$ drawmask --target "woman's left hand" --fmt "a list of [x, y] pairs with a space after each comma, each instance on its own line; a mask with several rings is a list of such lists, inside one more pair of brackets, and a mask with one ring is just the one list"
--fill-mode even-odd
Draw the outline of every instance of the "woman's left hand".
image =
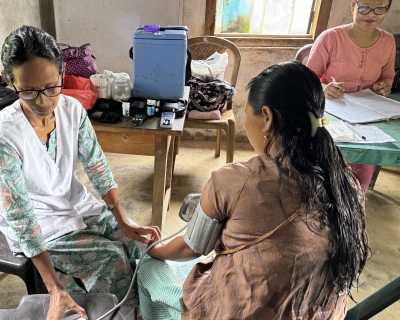
[[373, 84], [372, 88], [375, 93], [380, 94], [386, 97], [390, 94], [391, 90], [391, 86], [388, 82], [384, 81], [382, 82], [378, 82]]
[[[157, 241], [161, 239], [161, 232], [159, 228], [160, 227], [154, 226], [146, 227], [142, 226], [138, 226], [128, 223], [127, 223], [120, 226], [121, 230], [125, 236], [131, 239], [139, 241], [148, 244], [151, 242]], [[150, 238], [143, 237], [146, 235], [150, 235]]]

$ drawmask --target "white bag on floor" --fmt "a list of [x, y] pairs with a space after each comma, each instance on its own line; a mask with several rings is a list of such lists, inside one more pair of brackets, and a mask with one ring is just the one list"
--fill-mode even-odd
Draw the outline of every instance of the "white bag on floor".
[[223, 80], [224, 78], [224, 72], [226, 67], [228, 63], [228, 55], [227, 51], [222, 54], [216, 52], [205, 60], [192, 60], [191, 64], [192, 74], [194, 76], [205, 75], [214, 77], [212, 78], [217, 78]]

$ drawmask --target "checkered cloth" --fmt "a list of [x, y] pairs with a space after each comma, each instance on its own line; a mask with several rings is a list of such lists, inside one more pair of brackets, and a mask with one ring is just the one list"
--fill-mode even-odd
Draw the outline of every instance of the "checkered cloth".
[[138, 270], [138, 279], [140, 306], [141, 314], [144, 320], [181, 320], [180, 309], [180, 304], [179, 300], [182, 296], [182, 286], [188, 274], [196, 263], [205, 259], [203, 257], [187, 262], [162, 261], [145, 256]]

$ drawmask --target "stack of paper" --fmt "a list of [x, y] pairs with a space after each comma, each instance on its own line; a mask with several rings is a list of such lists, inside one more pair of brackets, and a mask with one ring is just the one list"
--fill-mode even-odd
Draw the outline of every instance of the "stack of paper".
[[326, 128], [331, 135], [334, 141], [339, 142], [364, 143], [362, 144], [377, 143], [393, 142], [397, 141], [391, 137], [375, 126], [365, 125], [352, 125], [348, 123], [341, 121], [331, 122]]
[[353, 123], [364, 123], [381, 121], [400, 117], [400, 102], [389, 99], [377, 94], [370, 90], [366, 89], [356, 93], [346, 93], [343, 98], [337, 99], [326, 99], [326, 112], [327, 112], [343, 120]]

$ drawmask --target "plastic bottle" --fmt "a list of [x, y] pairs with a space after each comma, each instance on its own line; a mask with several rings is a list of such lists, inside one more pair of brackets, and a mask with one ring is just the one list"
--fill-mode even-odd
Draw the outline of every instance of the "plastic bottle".
[[128, 102], [123, 102], [122, 105], [123, 112], [123, 116], [125, 116], [127, 121], [128, 121], [130, 113], [130, 103]]
[[156, 100], [148, 99], [147, 102], [147, 114], [149, 117], [153, 117], [155, 113], [155, 108]]

